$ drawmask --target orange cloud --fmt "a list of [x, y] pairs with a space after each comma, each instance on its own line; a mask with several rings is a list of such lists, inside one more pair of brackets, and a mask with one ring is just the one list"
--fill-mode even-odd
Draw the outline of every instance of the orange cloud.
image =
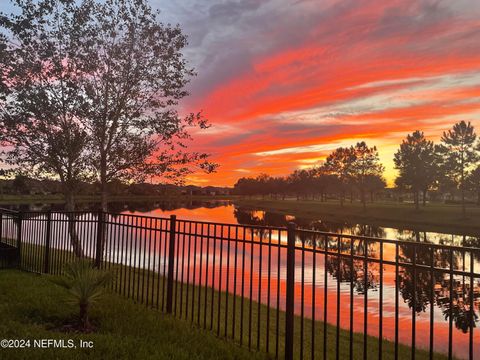
[[[218, 125], [220, 130], [196, 134], [195, 148], [209, 151], [221, 166], [217, 174], [205, 176], [199, 175], [191, 181], [198, 183], [204, 179], [215, 185], [233, 185], [239, 177], [265, 173], [284, 176], [296, 168], [310, 164], [308, 159], [323, 159], [337, 144], [347, 144], [366, 139], [370, 145], [376, 145], [387, 168], [386, 174], [391, 184], [394, 174], [392, 159], [396, 147], [407, 133], [420, 129], [433, 139], [438, 140], [442, 130], [449, 128], [456, 121], [465, 118], [480, 128], [480, 43], [476, 40], [480, 34], [480, 22], [474, 14], [480, 8], [450, 8], [448, 4], [410, 1], [373, 1], [349, 2], [343, 6], [335, 2], [330, 7], [317, 11], [312, 8], [305, 8], [307, 19], [316, 25], [304, 31], [302, 41], [284, 41], [275, 48], [280, 38], [289, 36], [297, 29], [287, 26], [289, 18], [281, 18], [260, 36], [272, 39], [272, 45], [265, 43], [265, 49], [249, 52], [248, 64], [222, 78], [192, 99], [188, 106], [194, 108], [201, 107], [214, 125]], [[297, 12], [303, 11], [300, 4]]]

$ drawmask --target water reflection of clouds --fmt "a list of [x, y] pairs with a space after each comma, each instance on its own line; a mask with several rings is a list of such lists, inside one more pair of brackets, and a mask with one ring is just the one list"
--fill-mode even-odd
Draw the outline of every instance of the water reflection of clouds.
[[[395, 295], [400, 295], [399, 312], [402, 326], [401, 331], [408, 336], [408, 323], [412, 315], [412, 310], [416, 312], [420, 346], [428, 346], [428, 338], [421, 339], [429, 330], [429, 313], [433, 306], [436, 332], [447, 334], [450, 317], [456, 329], [454, 337], [462, 349], [468, 342], [464, 334], [471, 324], [477, 325], [480, 302], [480, 288], [479, 279], [475, 279], [473, 290], [470, 284], [470, 277], [453, 276], [452, 308], [450, 307], [449, 274], [435, 272], [433, 279], [434, 292], [431, 300], [432, 277], [428, 271], [413, 272], [411, 267], [400, 267], [398, 283], [396, 282], [394, 267], [385, 264], [383, 278], [384, 336], [391, 337], [394, 321]], [[366, 273], [364, 260], [355, 260], [352, 267], [350, 257], [328, 256], [327, 262], [321, 251], [325, 245], [325, 236], [306, 232], [298, 232], [297, 245], [304, 244], [307, 248], [315, 245], [317, 251], [314, 268], [312, 248], [304, 253], [296, 250], [296, 313], [300, 311], [301, 295], [305, 306], [306, 316], [310, 316], [314, 311], [317, 319], [321, 319], [323, 307], [322, 298], [327, 284], [328, 314], [335, 314], [337, 297], [341, 299], [341, 326], [348, 328], [348, 314], [352, 305], [355, 311], [354, 328], [358, 331], [362, 330], [363, 295], [367, 289], [369, 334], [375, 335], [379, 309], [380, 268], [378, 263], [368, 262]], [[258, 294], [258, 284], [271, 281], [272, 290], [276, 288], [276, 279], [282, 292], [281, 308], [283, 303], [286, 275], [285, 248], [280, 249], [280, 264], [277, 263], [278, 247], [270, 247], [271, 252], [270, 280], [268, 274], [267, 256], [269, 247], [261, 246], [259, 242], [276, 244], [277, 240], [286, 243], [286, 233], [256, 228], [253, 232], [249, 230], [237, 235], [255, 243], [246, 245], [230, 243], [230, 253], [225, 242], [222, 250], [217, 246], [213, 251], [213, 240], [200, 246], [197, 238], [187, 240], [197, 244], [197, 251], [179, 272], [198, 275], [191, 280], [197, 283], [203, 281], [215, 286], [211, 279], [199, 278], [199, 255], [203, 257], [203, 267], [213, 268], [213, 254], [223, 259], [223, 274], [220, 273], [218, 261], [215, 266], [215, 279], [221, 278], [221, 288], [225, 290], [226, 259], [230, 260], [230, 277], [233, 277], [234, 255], [240, 258], [245, 247], [246, 261], [244, 269], [238, 268], [235, 276], [245, 281], [245, 288], [253, 287], [252, 298], [267, 302], [265, 292]], [[201, 203], [189, 203], [178, 209], [173, 203], [138, 214], [166, 217], [170, 214], [177, 214], [180, 219], [205, 220], [216, 222], [255, 225], [285, 226], [291, 218], [281, 214], [265, 211], [254, 211], [227, 204], [205, 206]], [[341, 232], [346, 235], [364, 235], [381, 234], [388, 238], [422, 242], [415, 253], [417, 264], [431, 264], [430, 251], [420, 251], [429, 248], [428, 243], [473, 243], [479, 239], [455, 235], [412, 231], [343, 222], [313, 221], [295, 218], [298, 227], [331, 232]], [[164, 262], [155, 260], [159, 253], [158, 249], [151, 252], [147, 246], [152, 240], [141, 233], [129, 231], [129, 244], [134, 241], [133, 248], [138, 250], [132, 261], [150, 269], [156, 264], [164, 267]], [[108, 249], [107, 257], [115, 259], [121, 263], [130, 264], [132, 260], [126, 258], [127, 252], [122, 248], [127, 242], [122, 241], [117, 248]], [[463, 257], [461, 253], [454, 252], [455, 269], [470, 268], [470, 256]], [[446, 268], [450, 266], [448, 253], [434, 252], [436, 266]], [[412, 263], [412, 248], [401, 244], [399, 251], [401, 261]], [[192, 228], [180, 221], [180, 229], [201, 233], [210, 230], [213, 236], [213, 225]], [[216, 234], [235, 238], [235, 227], [216, 226]], [[395, 244], [385, 244], [383, 250], [384, 259], [395, 260]], [[368, 257], [379, 257], [379, 242], [368, 242]], [[364, 255], [365, 242], [357, 239], [353, 242], [354, 254]], [[338, 250], [337, 236], [328, 236], [328, 246], [331, 251]], [[341, 253], [349, 254], [351, 242], [346, 236], [342, 241]], [[469, 299], [471, 293], [474, 298], [474, 316], [470, 316]], [[354, 284], [354, 302], [350, 303], [350, 282]], [[436, 338], [435, 349], [444, 350], [445, 345]], [[237, 289], [229, 288], [231, 292], [240, 293], [240, 283], [237, 281]], [[305, 290], [303, 296], [300, 291], [302, 276]], [[114, 225], [107, 233], [118, 234]], [[312, 292], [317, 294], [312, 308]], [[275, 291], [272, 292], [271, 304], [275, 301]], [[260, 260], [260, 248], [264, 248], [262, 260]], [[337, 295], [338, 280], [341, 291]], [[333, 315], [328, 321], [335, 323]], [[253, 262], [253, 273], [249, 268]], [[52, 232], [57, 233], [55, 224]], [[197, 267], [192, 265], [195, 258]], [[142, 225], [151, 226], [151, 222]], [[405, 344], [409, 340], [401, 339]], [[120, 216], [116, 221], [123, 221]]]
[[340, 233], [346, 235], [367, 236], [406, 241], [428, 242], [438, 244], [461, 246], [480, 246], [480, 237], [471, 236], [459, 234], [452, 234], [436, 232], [404, 229], [389, 227], [382, 227], [370, 224], [362, 224], [343, 221], [311, 220], [305, 219], [292, 215], [284, 215], [274, 212], [254, 210], [237, 206], [230, 205], [225, 207], [225, 211], [232, 211], [236, 219], [239, 224], [274, 226], [286, 226], [288, 222], [293, 221], [301, 228], [328, 232]]

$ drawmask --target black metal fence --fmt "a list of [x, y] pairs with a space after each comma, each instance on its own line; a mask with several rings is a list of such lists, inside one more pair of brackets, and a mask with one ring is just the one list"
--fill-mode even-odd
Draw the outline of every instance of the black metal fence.
[[[3, 233], [9, 233], [11, 234], [19, 228], [15, 226], [15, 222], [17, 218], [17, 213], [12, 211], [6, 210], [0, 210], [0, 215], [1, 219], [0, 224], [0, 269], [9, 268], [18, 266], [19, 262], [19, 242], [20, 236], [17, 232], [12, 236], [3, 237]], [[3, 215], [5, 211], [7, 215]]]
[[203, 327], [249, 348], [265, 352], [277, 358], [361, 359], [386, 358], [478, 358], [480, 351], [480, 336], [476, 328], [480, 306], [480, 249], [428, 243], [391, 240], [296, 229], [294, 223], [285, 228], [216, 223], [124, 214], [80, 212], [24, 212], [20, 213], [2, 212], [0, 224], [1, 243], [9, 246], [19, 256], [15, 259], [22, 269], [38, 273], [61, 274], [65, 264], [80, 256], [92, 260], [96, 266], [112, 271], [117, 279], [111, 286], [117, 293]]

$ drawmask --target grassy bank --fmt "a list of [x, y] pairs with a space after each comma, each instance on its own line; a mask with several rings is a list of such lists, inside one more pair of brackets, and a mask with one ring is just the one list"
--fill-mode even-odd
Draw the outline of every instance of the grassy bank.
[[[285, 334], [285, 314], [282, 310], [277, 313], [273, 303], [270, 310], [263, 304], [248, 299], [249, 287], [245, 288], [245, 298], [211, 290], [213, 288], [174, 283], [174, 316], [167, 316], [148, 307], [163, 309], [165, 302], [165, 278], [157, 273], [133, 267], [108, 263], [104, 263], [115, 275], [116, 280], [112, 287], [112, 293], [108, 295], [108, 300], [95, 310], [94, 317], [100, 325], [100, 334], [88, 335], [101, 342], [104, 337], [110, 340], [104, 347], [115, 346], [115, 341], [121, 342], [120, 337], [127, 333], [131, 322], [132, 338], [138, 330], [137, 325], [148, 321], [147, 329], [157, 322], [160, 329], [147, 330], [150, 335], [143, 346], [145, 354], [149, 353], [149, 348], [156, 340], [160, 343], [167, 340], [163, 338], [156, 339], [164, 323], [173, 328], [171, 336], [175, 336], [175, 331], [184, 331], [184, 327], [192, 326], [195, 330], [194, 339], [205, 337], [206, 344], [212, 335], [226, 336], [230, 341], [223, 347], [233, 346], [233, 358], [243, 358], [243, 353], [232, 344], [242, 345], [253, 350], [260, 349], [262, 354], [266, 352], [268, 339], [270, 356], [274, 356], [277, 345], [280, 359], [283, 357]], [[6, 289], [4, 294], [0, 295], [0, 303], [12, 303], [8, 306], [20, 307], [15, 316], [21, 316], [22, 327], [15, 322], [5, 328], [0, 327], [0, 334], [11, 332], [10, 326], [19, 331], [12, 333], [17, 337], [47, 336], [49, 327], [57, 325], [65, 318], [74, 314], [75, 309], [57, 301], [63, 297], [62, 289], [48, 281], [49, 275], [39, 277], [24, 273], [0, 271], [0, 289]], [[311, 339], [312, 327], [315, 333], [315, 345], [313, 350], [316, 358], [322, 358], [324, 349], [323, 343], [324, 323], [320, 321], [313, 322], [309, 319], [304, 319], [304, 339], [301, 338], [300, 317], [296, 317], [294, 345], [297, 359], [299, 355], [300, 344], [304, 343], [304, 352], [305, 356], [311, 353]], [[348, 358], [350, 335], [348, 331], [340, 330], [339, 335], [340, 358]], [[336, 344], [336, 327], [327, 324], [327, 351], [334, 359]], [[23, 265], [36, 264], [38, 256], [26, 256], [33, 253], [42, 254], [42, 247], [24, 246]], [[356, 359], [363, 359], [363, 333], [353, 333], [353, 352]], [[367, 336], [367, 350], [370, 358], [378, 358], [379, 338]], [[394, 343], [383, 340], [383, 354], [385, 359], [394, 359]], [[399, 359], [410, 359], [411, 349], [407, 346], [399, 345]], [[52, 250], [53, 258], [73, 259], [63, 251]], [[422, 350], [416, 350], [417, 359], [428, 359], [428, 354]], [[58, 338], [69, 339], [67, 334], [55, 333]], [[122, 345], [120, 350], [126, 354], [132, 350]], [[254, 352], [252, 358], [265, 356]], [[0, 307], [0, 314], [10, 313]], [[194, 358], [207, 358], [201, 353]], [[181, 354], [172, 358], [185, 358]], [[442, 359], [447, 357], [439, 355], [435, 358]], [[218, 358], [229, 358], [221, 356], [222, 346]], [[143, 341], [140, 334], [136, 341]], [[193, 330], [190, 327], [187, 333], [191, 334]], [[175, 342], [176, 346], [182, 346], [180, 342]], [[115, 295], [113, 290], [123, 296]], [[116, 328], [123, 330], [118, 334]], [[35, 301], [31, 301], [31, 296], [35, 297]], [[125, 296], [133, 300], [124, 300]], [[194, 340], [194, 348], [198, 340]], [[177, 322], [174, 328], [171, 324]], [[278, 330], [278, 345], [276, 334]], [[107, 352], [107, 347], [101, 350]]]
[[318, 219], [336, 221], [346, 221], [364, 223], [380, 226], [401, 228], [425, 231], [451, 232], [477, 236], [480, 234], [480, 207], [472, 206], [467, 209], [467, 217], [463, 219], [459, 205], [429, 204], [418, 211], [410, 204], [392, 203], [378, 203], [368, 204], [365, 211], [360, 203], [345, 203], [343, 207], [337, 202], [331, 202], [286, 200], [254, 199], [242, 198], [234, 200], [236, 204], [249, 208], [266, 210], [295, 216], [308, 219]]
[[[9, 359], [165, 359], [246, 359], [266, 358], [263, 354], [249, 352], [231, 342], [219, 339], [209, 332], [196, 329], [185, 322], [135, 304], [114, 294], [107, 294], [101, 302], [91, 310], [93, 322], [99, 324], [98, 332], [91, 334], [62, 333], [51, 329], [57, 328], [77, 310], [65, 301], [65, 290], [51, 283], [46, 276], [37, 276], [13, 270], [1, 270], [0, 275], [0, 334], [2, 339], [30, 339], [32, 347], [21, 349], [0, 349], [0, 358]], [[74, 339], [77, 349], [47, 349], [33, 348], [33, 339]], [[80, 340], [93, 342], [93, 349], [80, 349], [78, 345]]]

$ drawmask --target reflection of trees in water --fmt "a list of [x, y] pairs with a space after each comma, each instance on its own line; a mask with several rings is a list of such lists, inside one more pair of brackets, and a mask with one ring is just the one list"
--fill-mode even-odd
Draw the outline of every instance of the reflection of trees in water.
[[111, 209], [111, 205], [116, 206], [123, 207], [122, 211], [127, 210], [131, 212], [150, 212], [153, 210], [159, 209], [163, 211], [173, 211], [179, 209], [185, 209], [192, 210], [200, 208], [212, 208], [229, 205], [230, 203], [229, 201], [219, 200], [211, 200], [211, 201], [186, 199], [182, 201], [171, 201], [149, 202], [123, 202], [117, 203], [119, 205], [114, 205], [115, 203], [111, 203], [108, 208]]
[[[266, 221], [275, 222], [277, 223], [269, 226], [283, 226], [283, 222], [285, 221], [285, 216], [273, 213], [267, 214], [263, 212], [253, 211], [248, 211], [240, 210], [236, 207], [234, 210], [234, 215], [237, 220], [238, 224], [246, 224], [256, 226], [266, 226]], [[247, 234], [247, 240], [251, 234], [259, 240], [268, 240], [269, 235], [269, 231], [265, 229], [259, 228], [253, 228]]]
[[[466, 237], [463, 241], [462, 246], [466, 247], [479, 248], [480, 248], [480, 237], [474, 238], [476, 237]], [[480, 262], [480, 251], [476, 251], [478, 252], [474, 252], [473, 255], [474, 259], [477, 263]]]
[[[450, 318], [450, 274], [446, 271], [431, 271], [411, 266], [404, 266], [399, 272], [398, 286], [401, 296], [411, 309], [415, 308], [416, 313], [425, 312], [433, 300], [433, 304], [440, 308], [446, 320]], [[451, 316], [456, 328], [467, 333], [471, 325], [475, 326], [478, 319], [480, 292], [480, 284], [475, 280], [472, 290], [469, 277], [462, 276], [460, 281], [457, 276], [453, 279]], [[416, 246], [401, 245], [399, 260], [403, 262], [413, 264], [415, 259], [416, 264], [429, 266], [433, 264], [436, 268], [465, 270], [466, 259], [464, 251], [452, 251], [436, 248], [433, 252], [431, 247], [422, 245]], [[473, 312], [470, 309], [470, 298], [473, 294], [474, 304]], [[412, 238], [417, 239], [417, 233]], [[432, 295], [432, 286], [434, 290]]]
[[248, 210], [244, 208], [238, 207], [234, 207], [234, 216], [239, 224], [258, 226], [274, 226], [278, 227], [282, 226], [286, 226], [287, 223], [286, 216], [281, 214], [269, 212]]
[[365, 224], [359, 224], [347, 222], [317, 221], [313, 221], [308, 219], [295, 217], [293, 220], [289, 220], [287, 216], [276, 212], [266, 211], [257, 211], [250, 208], [238, 206], [236, 205], [234, 209], [234, 216], [239, 224], [263, 226], [285, 227], [289, 221], [293, 221], [297, 226], [299, 228], [325, 232], [352, 234], [358, 236], [385, 237], [385, 232], [381, 227]]
[[348, 233], [357, 236], [363, 236], [380, 238], [384, 238], [386, 234], [383, 228], [377, 226], [361, 224], [358, 224], [354, 225], [350, 225]]
[[[173, 211], [181, 208], [193, 210], [201, 207], [208, 208], [213, 208], [221, 206], [225, 206], [231, 204], [229, 200], [197, 200], [188, 199], [180, 201], [176, 200], [172, 201], [134, 201], [128, 202], [120, 201], [110, 202], [108, 206], [109, 213], [120, 213], [125, 211], [136, 212], [150, 212], [157, 209], [165, 211]], [[32, 204], [10, 205], [4, 207], [6, 208], [19, 211], [47, 211], [50, 209], [53, 211], [63, 211], [65, 207], [63, 203], [55, 203], [51, 204]], [[99, 210], [99, 202], [78, 202], [76, 206], [77, 211], [94, 212]]]
[[[329, 255], [327, 259], [326, 266], [327, 272], [342, 282], [348, 282], [352, 281], [354, 288], [359, 294], [363, 294], [366, 289], [373, 290], [377, 288], [379, 279], [378, 272], [378, 264], [368, 262], [365, 280], [365, 262], [361, 260], [353, 260], [353, 268], [351, 258]], [[274, 212], [262, 211], [255, 211], [240, 207], [235, 207], [234, 214], [238, 223], [256, 226], [272, 226], [281, 227], [287, 225], [288, 221], [286, 216]], [[338, 237], [299, 231], [296, 234], [296, 241], [309, 248], [314, 248], [320, 252], [325, 250], [326, 245], [331, 252], [337, 252], [339, 245]], [[302, 228], [318, 231], [331, 232], [338, 232], [346, 226], [342, 223], [338, 229], [327, 228], [326, 224], [322, 222], [304, 222], [300, 219], [295, 219], [296, 225]], [[355, 240], [353, 246], [355, 255], [365, 255], [365, 248], [368, 243], [368, 256], [372, 256], [375, 251], [375, 243], [362, 240]], [[260, 228], [254, 228], [253, 231], [257, 239], [269, 240], [269, 230]], [[340, 252], [350, 252], [350, 240], [343, 238], [340, 242]], [[372, 233], [372, 227], [353, 226], [356, 230], [351, 232], [362, 234], [366, 232]], [[376, 233], [380, 234], [381, 230], [377, 228]]]
[[358, 224], [346, 222], [341, 222], [309, 221], [305, 221], [304, 220], [305, 224], [302, 223], [300, 219], [295, 221], [299, 227], [312, 230], [319, 231], [359, 236], [376, 237], [381, 238], [386, 236], [385, 232], [383, 228], [376, 226], [365, 224]]
[[[329, 255], [326, 264], [326, 269], [328, 273], [341, 282], [352, 283], [355, 291], [359, 294], [363, 294], [368, 290], [376, 290], [379, 285], [379, 264], [369, 261], [361, 260], [346, 256], [341, 256]], [[353, 255], [364, 256], [366, 253], [369, 258], [375, 251], [375, 243], [369, 242], [362, 240], [347, 241], [343, 239], [339, 243], [339, 237], [334, 237], [330, 236], [327, 243], [329, 251], [338, 252], [348, 255], [353, 248]], [[317, 247], [324, 251], [325, 247], [325, 238], [317, 242]]]
[[[456, 328], [465, 333], [468, 332], [471, 324], [475, 327], [478, 320], [478, 316], [480, 295], [479, 292], [480, 285], [477, 280], [474, 283], [473, 289], [471, 288], [469, 280], [465, 281], [465, 276], [461, 281], [455, 278], [453, 282], [452, 301], [452, 318]], [[448, 320], [450, 316], [450, 279], [446, 276], [441, 281], [436, 283], [435, 288], [435, 302], [441, 309], [445, 319]], [[473, 311], [470, 311], [470, 298], [472, 290], [474, 302]]]
[[[416, 313], [425, 312], [430, 303], [432, 283], [432, 278], [429, 272], [417, 270], [415, 272], [411, 267], [399, 269], [398, 288], [399, 292], [404, 301], [411, 309], [415, 307]], [[435, 284], [439, 279], [438, 274], [434, 274], [434, 278]]]
[[368, 263], [367, 267], [367, 271], [365, 274], [365, 262], [360, 260], [353, 260], [353, 264], [350, 258], [334, 256], [328, 256], [326, 267], [328, 273], [341, 282], [352, 283], [354, 290], [359, 294], [364, 294], [366, 289], [369, 290], [376, 290], [379, 285], [378, 267], [377, 264]]
[[[414, 271], [410, 266], [399, 272], [399, 290], [403, 299], [410, 309], [415, 308], [416, 313], [426, 312], [431, 302], [431, 292], [432, 286], [434, 286], [433, 297], [433, 304], [440, 308], [446, 320], [449, 320], [450, 314], [450, 275], [443, 272], [434, 272], [432, 285], [432, 276], [430, 272], [423, 270]], [[478, 282], [475, 282], [473, 291], [474, 305], [473, 312], [470, 311], [470, 294], [471, 287], [469, 277], [466, 282], [465, 278], [461, 281], [455, 278], [453, 282], [452, 301], [452, 319], [457, 329], [468, 332], [471, 323], [475, 327], [478, 320], [477, 314], [479, 307], [478, 302], [480, 298]]]
[[[431, 298], [433, 294], [433, 304], [439, 308], [448, 322], [450, 315], [450, 274], [437, 271], [433, 273], [433, 283], [431, 272], [420, 268], [414, 271], [413, 267], [402, 267], [399, 271], [398, 288], [399, 294], [410, 309], [414, 308], [417, 313], [426, 312], [431, 304]], [[471, 292], [470, 277], [462, 277], [462, 279], [455, 278], [453, 282], [452, 301], [452, 320], [456, 328], [465, 333], [469, 331], [470, 325], [475, 327], [479, 319], [478, 313], [480, 309], [480, 283], [476, 280], [473, 286], [473, 293]], [[377, 290], [379, 285], [379, 263], [368, 262], [368, 266], [366, 284], [364, 275], [365, 271], [364, 260], [354, 260], [352, 265], [351, 259], [347, 257], [329, 256], [326, 265], [327, 272], [341, 282], [352, 283], [355, 291], [359, 294], [364, 294], [365, 289], [372, 290]], [[470, 298], [473, 294], [474, 303], [473, 312], [470, 311]], [[433, 293], [431, 291], [433, 285]]]
[[462, 242], [462, 246], [480, 248], [480, 237], [474, 238], [476, 237], [464, 237], [464, 239]]
[[[426, 309], [430, 302], [431, 294], [430, 290], [433, 285], [432, 279], [429, 272], [421, 271], [417, 268], [417, 271], [412, 267], [407, 266], [399, 268], [398, 289], [404, 301], [408, 304], [409, 308], [415, 307], [415, 311], [418, 313], [427, 311]], [[414, 258], [417, 265], [430, 265], [432, 262], [432, 254], [434, 258], [437, 254], [432, 252], [430, 248], [425, 246], [416, 246], [400, 245], [398, 261], [401, 262], [413, 264]]]
[[[469, 276], [457, 276], [453, 277], [452, 298], [452, 307], [450, 312], [450, 275], [448, 271], [433, 271], [433, 273], [428, 269], [410, 266], [401, 266], [399, 269], [398, 288], [399, 293], [406, 304], [417, 313], [427, 312], [433, 299], [433, 305], [440, 309], [444, 317], [448, 321], [451, 315], [456, 328], [467, 334], [471, 326], [475, 327], [479, 320], [480, 304], [480, 281], [476, 278], [472, 287]], [[365, 274], [364, 260], [353, 260], [347, 256], [339, 256], [329, 255], [325, 266], [328, 273], [341, 282], [352, 283], [355, 291], [359, 294], [364, 294], [365, 289], [372, 290], [378, 289], [379, 283], [379, 263], [369, 262], [365, 279]], [[415, 247], [401, 244], [399, 248], [399, 261], [412, 265], [414, 257], [417, 265], [430, 266], [433, 260], [434, 267], [449, 269], [451, 264], [454, 269], [465, 270], [466, 259], [463, 252], [456, 251], [452, 253], [448, 250], [443, 251], [422, 245]], [[368, 244], [368, 250], [369, 257], [375, 257], [375, 244], [356, 240], [354, 244], [354, 254], [361, 256], [365, 254], [365, 244]], [[328, 246], [331, 251], [338, 251], [338, 242], [336, 237], [329, 237]], [[319, 237], [316, 244], [319, 249], [324, 250], [324, 237]], [[350, 242], [342, 243], [341, 252], [349, 253]], [[474, 305], [471, 312], [470, 305], [470, 296], [472, 296]], [[418, 238], [414, 233], [414, 239]]]

